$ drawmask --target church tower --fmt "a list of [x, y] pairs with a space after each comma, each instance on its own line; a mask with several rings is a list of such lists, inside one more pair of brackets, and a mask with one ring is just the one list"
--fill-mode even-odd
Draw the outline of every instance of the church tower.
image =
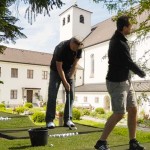
[[91, 13], [93, 12], [88, 11], [78, 7], [78, 6], [76, 3], [69, 8], [60, 14], [60, 41], [67, 40], [74, 36], [79, 38], [81, 40], [85, 38], [91, 31]]

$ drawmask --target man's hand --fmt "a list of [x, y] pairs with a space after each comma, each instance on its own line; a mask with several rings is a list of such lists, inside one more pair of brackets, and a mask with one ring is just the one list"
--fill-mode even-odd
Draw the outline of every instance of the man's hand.
[[70, 91], [70, 85], [67, 81], [66, 83], [65, 81], [64, 86], [66, 90], [66, 91]]
[[144, 78], [146, 75], [147, 74], [143, 71], [138, 75], [142, 78]]

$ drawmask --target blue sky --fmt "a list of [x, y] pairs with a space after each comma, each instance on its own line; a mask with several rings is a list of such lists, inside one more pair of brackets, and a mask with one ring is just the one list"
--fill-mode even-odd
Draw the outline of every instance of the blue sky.
[[[60, 9], [55, 9], [51, 11], [51, 15], [49, 18], [48, 16], [38, 15], [35, 22], [31, 25], [29, 24], [27, 19], [25, 19], [25, 8], [26, 10], [27, 6], [21, 5], [19, 7], [19, 15], [16, 16], [21, 20], [19, 21], [18, 21], [17, 25], [24, 28], [25, 29], [21, 31], [27, 36], [27, 39], [18, 39], [15, 44], [10, 43], [5, 46], [16, 48], [28, 50], [44, 52], [49, 53], [53, 53], [55, 47], [59, 42], [59, 23], [60, 25], [59, 18], [59, 14], [60, 14], [69, 7], [74, 4], [75, 0], [64, 0], [62, 1], [66, 4]], [[92, 0], [77, 0], [77, 3], [78, 7], [88, 10], [92, 12], [93, 12], [91, 18], [91, 24], [94, 25], [112, 16], [113, 14], [108, 11], [104, 5], [104, 3], [95, 4]], [[15, 7], [12, 7], [12, 12], [15, 13]]]

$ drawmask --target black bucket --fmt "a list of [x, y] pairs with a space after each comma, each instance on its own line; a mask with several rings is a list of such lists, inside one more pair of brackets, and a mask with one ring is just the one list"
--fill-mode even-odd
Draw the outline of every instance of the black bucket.
[[30, 139], [32, 146], [43, 146], [47, 145], [48, 141], [48, 129], [46, 128], [32, 128], [34, 129], [30, 129], [28, 130], [30, 138]]

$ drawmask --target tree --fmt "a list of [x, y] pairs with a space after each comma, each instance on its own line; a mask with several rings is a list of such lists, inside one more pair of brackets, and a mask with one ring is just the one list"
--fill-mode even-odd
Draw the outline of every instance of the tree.
[[[113, 18], [115, 20], [120, 16], [123, 14], [125, 14], [131, 17], [131, 20], [133, 24], [135, 24], [136, 27], [133, 32], [137, 33], [137, 38], [132, 44], [134, 45], [136, 41], [143, 40], [144, 40], [146, 35], [150, 32], [150, 0], [92, 0], [96, 3], [98, 3], [103, 2], [105, 6], [106, 6], [109, 11], [116, 11], [118, 15]], [[147, 64], [149, 60], [150, 54], [150, 50], [147, 50], [141, 57], [137, 62], [147, 73], [150, 77], [150, 69], [147, 65]], [[143, 18], [140, 20], [139, 22], [139, 18]]]
[[96, 3], [103, 2], [106, 6], [109, 11], [116, 11], [118, 15], [116, 16], [119, 16], [125, 13], [125, 14], [129, 15], [132, 19], [132, 21], [134, 24], [138, 24], [138, 17], [142, 15], [146, 15], [145, 16], [144, 20], [141, 21], [138, 28], [135, 30], [134, 31], [138, 33], [140, 35], [146, 35], [150, 30], [150, 0], [92, 0]]
[[[56, 8], [60, 8], [64, 5], [63, 0], [14, 0], [0, 0], [0, 23], [1, 21], [0, 28], [0, 42], [4, 42], [8, 43], [10, 42], [14, 42], [19, 38], [26, 38], [26, 37], [21, 31], [23, 28], [16, 26], [15, 23], [19, 20], [15, 17], [11, 15], [10, 6], [14, 4], [14, 2], [17, 7], [18, 8], [22, 6], [19, 6], [20, 1], [24, 2], [24, 3], [27, 7], [25, 14], [30, 24], [34, 21], [38, 14], [42, 14], [50, 16], [50, 11], [54, 9], [54, 7]], [[147, 18], [140, 23], [140, 27], [135, 31], [140, 33], [143, 35], [150, 31], [150, 0], [93, 0], [93, 2], [98, 3], [103, 2], [106, 6], [109, 11], [117, 11], [119, 16], [120, 15], [125, 12], [129, 14], [130, 16], [134, 18], [134, 23], [137, 23], [137, 19], [136, 21], [137, 16], [142, 14], [147, 11]], [[3, 53], [3, 50], [7, 47], [0, 45], [0, 46], [0, 53]], [[137, 5], [140, 7], [135, 7], [135, 5]]]
[[[13, 16], [10, 10], [10, 6], [14, 4], [14, 2], [18, 9], [19, 5], [19, 0], [1, 0], [0, 3], [0, 42], [3, 42], [7, 43], [11, 42], [15, 43], [15, 41], [19, 38], [26, 38], [26, 37], [21, 31], [23, 28], [16, 26], [15, 24], [18, 20], [19, 19]], [[61, 8], [61, 7], [64, 3], [60, 0], [21, 0], [26, 6], [27, 4], [27, 8], [25, 13], [28, 20], [31, 25], [33, 21], [37, 16], [38, 14], [42, 14], [50, 16], [50, 12], [53, 8], [54, 6], [57, 8]], [[3, 52], [6, 48], [5, 46], [1, 45], [0, 46], [0, 53], [4, 53]]]

